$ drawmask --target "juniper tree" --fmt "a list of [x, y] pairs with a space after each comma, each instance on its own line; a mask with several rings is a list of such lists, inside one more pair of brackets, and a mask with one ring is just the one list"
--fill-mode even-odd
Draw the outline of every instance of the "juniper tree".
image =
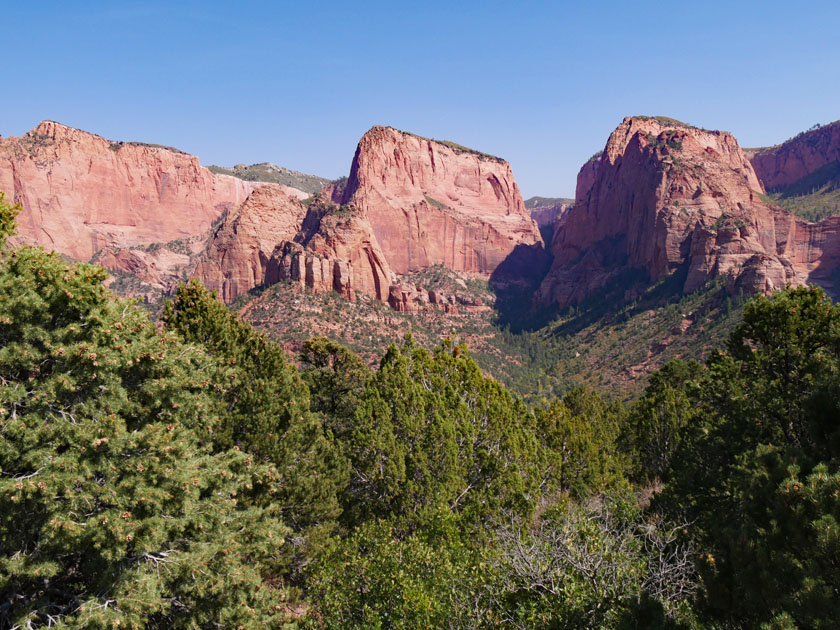
[[[334, 443], [331, 433], [324, 430], [320, 417], [310, 412], [310, 397], [308, 388], [287, 358], [283, 348], [241, 320], [196, 280], [179, 287], [174, 299], [166, 304], [162, 318], [166, 329], [175, 332], [183, 342], [200, 348], [214, 358], [221, 368], [211, 380], [224, 402], [225, 410], [210, 440], [217, 451], [236, 447], [275, 467], [279, 476], [275, 493], [260, 498], [282, 509], [285, 521], [311, 545], [321, 539], [331, 528], [340, 511], [338, 494], [346, 485], [348, 474], [346, 461]], [[307, 546], [302, 546], [297, 553], [308, 553]], [[306, 563], [305, 558], [298, 557], [299, 564]]]
[[274, 576], [281, 575], [290, 532], [273, 505], [254, 506], [246, 497], [264, 490], [271, 493], [280, 474], [242, 451], [212, 451], [199, 436], [201, 428], [217, 424], [225, 409], [212, 391], [213, 360], [199, 350], [183, 345], [170, 333], [159, 334], [134, 304], [116, 299], [101, 285], [106, 272], [88, 265], [71, 265], [36, 248], [0, 252], [0, 620], [0, 627], [183, 628], [230, 626], [260, 628], [284, 623], [286, 590]]

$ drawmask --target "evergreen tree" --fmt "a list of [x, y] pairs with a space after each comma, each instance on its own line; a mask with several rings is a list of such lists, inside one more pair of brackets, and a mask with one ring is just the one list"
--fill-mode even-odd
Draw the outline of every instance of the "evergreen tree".
[[690, 398], [697, 411], [672, 462], [669, 485], [658, 503], [663, 508], [688, 515], [696, 524], [693, 531], [707, 552], [701, 565], [709, 614], [728, 624], [747, 626], [829, 628], [840, 618], [840, 569], [838, 549], [840, 510], [838, 474], [840, 467], [840, 419], [837, 394], [840, 390], [840, 309], [817, 288], [796, 288], [753, 300], [745, 307], [743, 322], [729, 338], [726, 352], [713, 353]]
[[325, 337], [313, 337], [305, 342], [299, 357], [302, 363], [302, 377], [309, 387], [312, 411], [323, 415], [326, 427], [341, 441], [348, 439], [353, 429], [353, 419], [368, 380], [373, 374], [359, 356], [340, 344]]
[[37, 249], [24, 248], [0, 254], [0, 581], [0, 627], [136, 628], [259, 627], [283, 624], [286, 591], [273, 577], [284, 571], [281, 550], [290, 535], [274, 505], [254, 506], [242, 498], [276, 484], [277, 472], [239, 451], [211, 452], [199, 437], [199, 427], [215, 425], [223, 409], [211, 392], [213, 363], [205, 354], [183, 345], [171, 334], [158, 334], [145, 316], [130, 303], [114, 299], [103, 286], [105, 271], [86, 265], [70, 265]]
[[416, 346], [409, 334], [401, 348], [391, 347], [382, 358], [378, 372], [368, 381], [354, 419], [354, 429], [348, 449], [354, 471], [346, 500], [348, 516], [357, 521], [371, 516], [419, 518], [425, 510], [445, 506], [471, 520], [493, 519], [503, 507], [526, 512], [535, 502], [545, 464], [544, 453], [538, 441], [532, 413], [497, 382], [484, 376], [463, 347], [445, 343], [432, 354]]
[[[167, 329], [176, 332], [184, 342], [196, 345], [215, 358], [223, 368], [214, 375], [213, 382], [220, 392], [226, 407], [222, 420], [212, 437], [215, 448], [220, 450], [235, 446], [274, 466], [280, 475], [274, 491], [261, 499], [282, 507], [285, 523], [304, 534], [310, 546], [318, 543], [331, 528], [340, 512], [338, 495], [347, 483], [348, 474], [347, 463], [317, 415], [309, 412], [309, 390], [286, 357], [283, 348], [241, 320], [196, 280], [180, 287], [173, 300], [166, 305], [162, 319]], [[305, 545], [299, 552], [309, 553]], [[299, 557], [299, 563], [304, 564], [306, 559]]]
[[537, 427], [549, 461], [548, 479], [561, 490], [579, 498], [584, 498], [594, 493], [627, 486], [624, 475], [626, 464], [618, 451], [618, 438], [623, 419], [623, 410], [619, 404], [609, 404], [597, 393], [581, 388], [575, 388], [562, 399], [554, 399], [547, 407], [536, 409]]

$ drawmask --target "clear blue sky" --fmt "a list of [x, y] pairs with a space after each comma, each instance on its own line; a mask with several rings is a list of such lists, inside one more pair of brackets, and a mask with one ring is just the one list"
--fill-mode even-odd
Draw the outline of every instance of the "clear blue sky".
[[840, 119], [840, 3], [835, 2], [515, 2], [509, 1], [341, 2], [132, 2], [2, 2], [3, 61], [0, 67], [3, 95], [0, 107], [0, 135], [19, 135], [47, 118], [118, 140], [135, 140], [172, 145], [199, 156], [203, 164], [271, 161], [294, 169], [333, 178], [347, 173], [358, 138], [374, 124], [385, 124], [435, 138], [448, 139], [509, 159], [524, 195], [573, 196], [577, 168], [605, 143], [607, 136], [626, 114], [665, 114], [702, 127], [732, 130], [743, 146], [771, 145], [813, 125]]

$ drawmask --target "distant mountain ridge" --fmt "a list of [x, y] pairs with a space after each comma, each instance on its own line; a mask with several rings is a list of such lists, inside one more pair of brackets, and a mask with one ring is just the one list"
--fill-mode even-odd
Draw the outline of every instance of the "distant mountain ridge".
[[249, 165], [239, 164], [229, 168], [213, 165], [206, 167], [213, 173], [232, 176], [247, 181], [255, 181], [273, 183], [284, 185], [301, 190], [310, 194], [314, 194], [318, 192], [325, 186], [331, 183], [329, 179], [296, 171], [268, 162]]

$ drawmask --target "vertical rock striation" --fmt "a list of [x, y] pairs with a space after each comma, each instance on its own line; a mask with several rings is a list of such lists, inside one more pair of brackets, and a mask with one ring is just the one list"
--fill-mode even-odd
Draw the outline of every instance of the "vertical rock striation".
[[557, 226], [552, 245], [554, 261], [538, 292], [537, 302], [563, 307], [585, 300], [634, 269], [653, 282], [682, 268], [686, 273], [682, 291], [692, 292], [714, 277], [727, 274], [731, 289], [770, 292], [788, 284], [802, 284], [810, 279], [829, 285], [836, 258], [836, 228], [832, 220], [813, 226], [762, 200], [764, 190], [751, 164], [731, 134], [694, 128], [670, 119], [633, 117], [625, 119], [610, 137], [601, 156], [588, 162], [579, 174], [575, 205]]

